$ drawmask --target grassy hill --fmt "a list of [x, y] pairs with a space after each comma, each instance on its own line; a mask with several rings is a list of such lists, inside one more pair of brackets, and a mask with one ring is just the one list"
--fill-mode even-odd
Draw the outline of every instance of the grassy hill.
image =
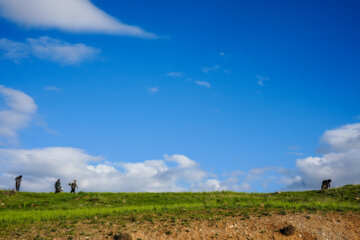
[[70, 221], [113, 218], [129, 221], [161, 219], [165, 215], [175, 219], [186, 218], [204, 218], [235, 215], [245, 218], [250, 215], [267, 216], [273, 214], [285, 215], [289, 213], [304, 212], [347, 212], [360, 213], [360, 185], [348, 185], [343, 187], [331, 189], [324, 192], [316, 191], [269, 193], [238, 193], [229, 191], [193, 193], [189, 192], [173, 193], [89, 193], [81, 192], [76, 194], [64, 193], [57, 194], [51, 193], [39, 193], [23, 192], [15, 193], [11, 191], [0, 191], [0, 229], [0, 233], [7, 234], [13, 226], [40, 224], [44, 222]]
[[64, 193], [57, 194], [51, 193], [39, 193], [23, 192], [15, 193], [7, 191], [0, 191], [0, 225], [17, 223], [47, 220], [87, 218], [97, 216], [103, 216], [171, 212], [180, 212], [185, 213], [189, 210], [228, 209], [233, 209], [242, 210], [249, 213], [261, 210], [278, 211], [360, 211], [360, 185], [348, 185], [343, 187], [331, 189], [323, 193], [319, 191], [290, 192], [274, 193], [238, 193], [229, 191], [193, 193], [189, 192], [173, 193], [87, 193], [81, 192], [76, 194]]

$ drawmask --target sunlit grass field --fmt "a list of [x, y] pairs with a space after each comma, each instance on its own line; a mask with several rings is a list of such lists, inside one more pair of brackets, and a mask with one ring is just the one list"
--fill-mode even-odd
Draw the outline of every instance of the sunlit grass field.
[[360, 185], [348, 185], [343, 187], [331, 189], [324, 192], [316, 191], [269, 193], [240, 193], [227, 191], [217, 192], [206, 192], [194, 193], [190, 192], [172, 193], [89, 193], [82, 192], [74, 194], [66, 193], [55, 194], [51, 193], [41, 193], [0, 191], [0, 226], [6, 227], [15, 224], [25, 224], [46, 221], [90, 219], [94, 217], [123, 216], [132, 216], [148, 214], [173, 214], [179, 216], [190, 214], [194, 212], [204, 212], [225, 211], [230, 212], [234, 210], [248, 214], [257, 213], [277, 212], [286, 214], [286, 212], [323, 211], [336, 211], [343, 212], [350, 211], [360, 213]]

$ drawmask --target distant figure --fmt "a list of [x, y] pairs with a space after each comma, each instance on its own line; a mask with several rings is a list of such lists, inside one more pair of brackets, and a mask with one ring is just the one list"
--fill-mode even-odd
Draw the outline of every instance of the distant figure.
[[330, 188], [330, 185], [331, 179], [326, 179], [328, 180], [323, 180], [321, 188], [321, 190], [326, 190]]
[[15, 181], [16, 191], [19, 192], [20, 186], [22, 179], [22, 175], [18, 176], [15, 178]]
[[77, 180], [73, 180], [75, 181], [73, 183], [69, 183], [69, 184], [71, 187], [71, 192], [69, 193], [75, 193], [75, 189], [78, 188], [77, 183], [76, 185]]
[[55, 193], [59, 193], [63, 191], [62, 190], [60, 179], [58, 179], [55, 184]]

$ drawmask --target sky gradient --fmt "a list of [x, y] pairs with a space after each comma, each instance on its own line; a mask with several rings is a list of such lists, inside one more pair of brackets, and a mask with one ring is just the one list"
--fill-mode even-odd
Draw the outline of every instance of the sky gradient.
[[358, 27], [360, 4], [356, 1], [150, 1], [28, 0], [0, 0], [0, 125], [0, 188], [11, 188], [15, 175], [24, 174], [24, 189], [28, 191], [51, 191], [57, 178], [67, 181], [78, 179], [80, 188], [87, 191], [183, 191], [224, 190], [269, 192], [284, 189], [312, 189], [320, 187], [322, 178], [332, 178], [335, 186], [360, 182], [360, 131], [360, 85], [359, 76], [360, 32]]

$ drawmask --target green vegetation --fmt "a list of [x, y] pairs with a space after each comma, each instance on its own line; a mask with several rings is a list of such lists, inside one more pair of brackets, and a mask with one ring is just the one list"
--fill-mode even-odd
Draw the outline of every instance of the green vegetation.
[[[289, 211], [293, 212], [314, 211], [345, 211], [360, 212], [360, 185], [348, 185], [343, 187], [328, 190], [324, 192], [315, 191], [270, 193], [238, 193], [229, 191], [194, 193], [187, 192], [177, 193], [87, 193], [81, 192], [76, 194], [62, 193], [58, 194], [50, 193], [34, 193], [26, 192], [14, 193], [7, 191], [0, 191], [0, 226], [9, 226], [13, 224], [32, 223], [41, 221], [91, 219], [95, 217], [114, 217], [127, 216], [130, 221], [137, 221], [138, 216], [142, 216], [144, 221], [152, 221], [152, 215], [160, 216], [164, 214], [175, 213], [176, 219], [181, 219], [181, 216], [192, 216], [194, 212], [206, 212], [210, 215], [217, 211], [222, 211], [228, 215], [236, 212], [248, 219], [248, 214], [253, 214], [259, 217], [268, 215], [272, 213], [285, 214]], [[173, 218], [173, 223], [177, 220]]]

